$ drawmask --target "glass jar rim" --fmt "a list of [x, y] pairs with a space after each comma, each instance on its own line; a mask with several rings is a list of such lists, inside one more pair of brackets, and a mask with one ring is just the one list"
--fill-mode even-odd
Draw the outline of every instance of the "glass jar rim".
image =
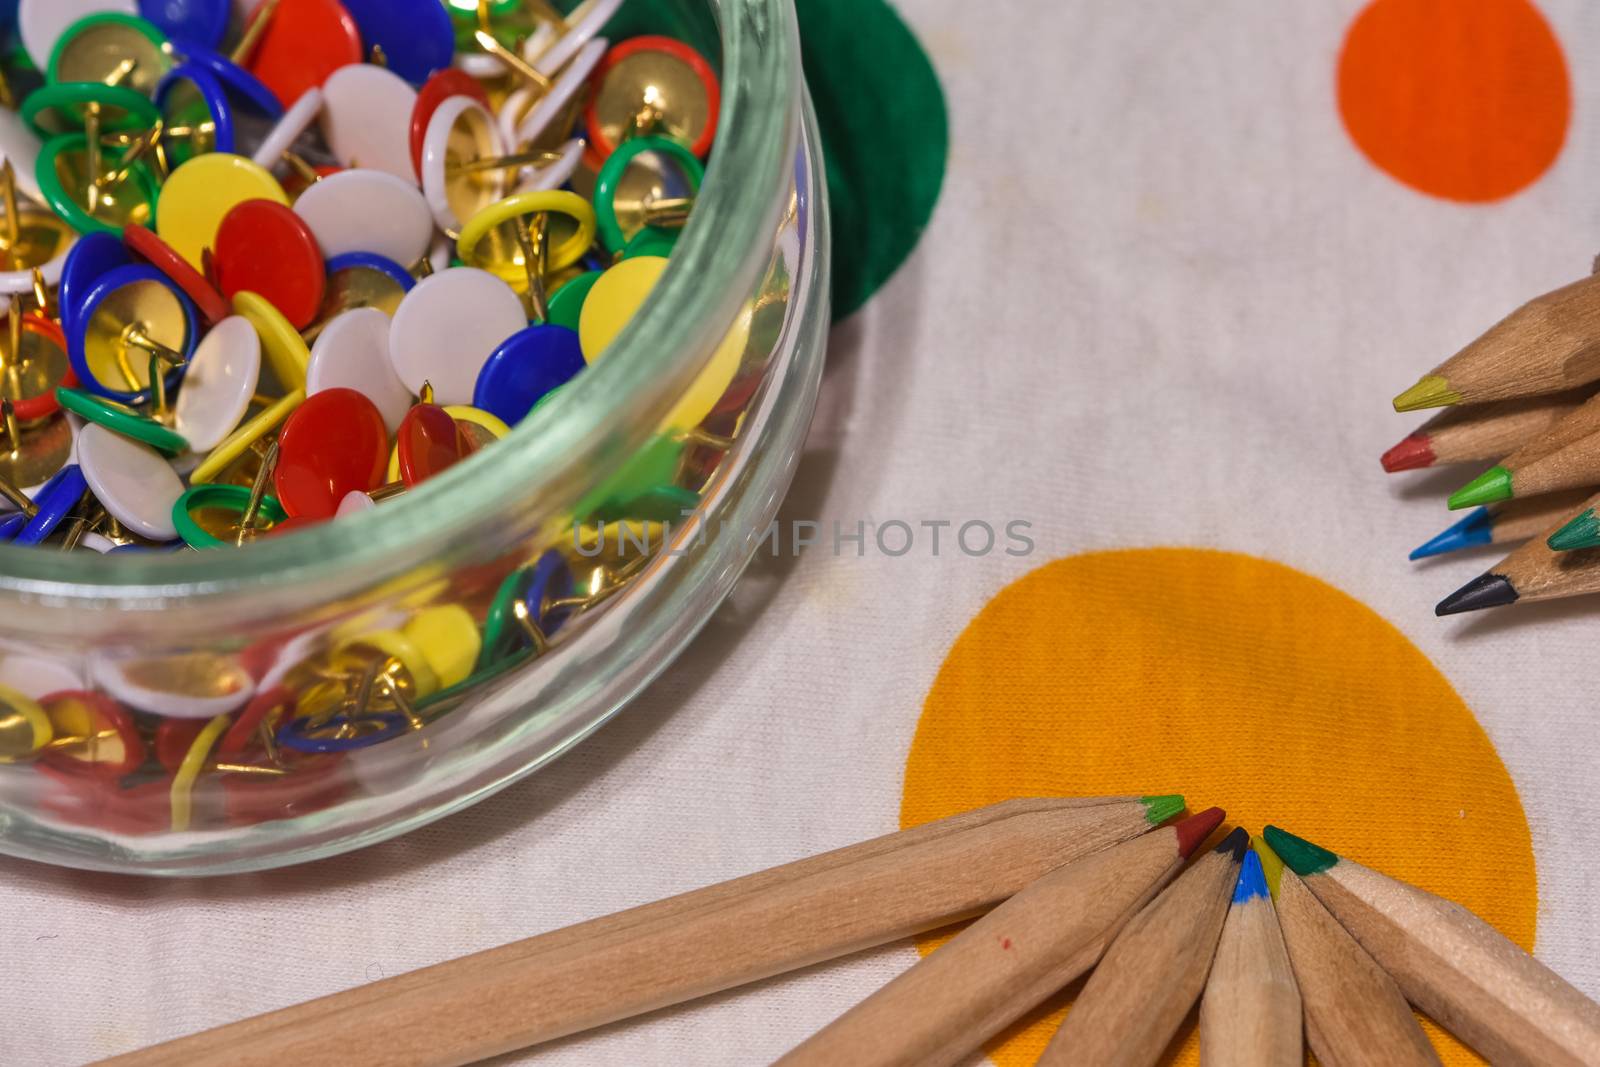
[[548, 418], [520, 425], [484, 456], [457, 466], [378, 509], [299, 532], [290, 539], [258, 541], [247, 552], [189, 552], [103, 559], [87, 552], [61, 553], [0, 543], [0, 612], [25, 606], [72, 610], [154, 609], [247, 596], [252, 590], [315, 591], [326, 601], [373, 585], [446, 553], [454, 541], [494, 517], [505, 505], [508, 485], [529, 498], [576, 499], [597, 473], [615, 468], [648, 437], [651, 427], [690, 382], [758, 283], [781, 207], [774, 194], [787, 185], [799, 131], [801, 78], [798, 39], [792, 0], [708, 0], [719, 23], [722, 54], [722, 100], [715, 147], [694, 211], [660, 281], [605, 355], [550, 401]]

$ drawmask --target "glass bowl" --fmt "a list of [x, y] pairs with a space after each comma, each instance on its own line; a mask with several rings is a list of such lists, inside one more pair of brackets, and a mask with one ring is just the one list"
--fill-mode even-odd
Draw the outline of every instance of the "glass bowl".
[[[791, 0], [660, 0], [676, 34], [721, 59], [722, 106], [715, 148], [690, 220], [651, 296], [603, 357], [498, 444], [375, 510], [241, 550], [113, 557], [0, 546], [0, 685], [31, 690], [54, 724], [51, 746], [0, 767], [0, 853], [88, 869], [168, 875], [237, 873], [315, 859], [383, 840], [470, 805], [556, 758], [617, 712], [681, 650], [723, 598], [766, 534], [793, 473], [820, 380], [829, 317], [827, 210]], [[741, 352], [733, 382], [699, 430], [664, 435], [662, 425], [726, 344]], [[304, 725], [291, 751], [275, 741], [290, 724]]]

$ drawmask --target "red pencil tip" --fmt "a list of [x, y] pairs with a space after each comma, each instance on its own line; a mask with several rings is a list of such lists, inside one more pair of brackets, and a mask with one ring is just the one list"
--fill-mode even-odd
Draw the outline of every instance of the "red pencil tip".
[[1177, 836], [1179, 851], [1184, 858], [1188, 858], [1224, 820], [1226, 813], [1222, 808], [1212, 807], [1189, 817], [1174, 825]]
[[1381, 460], [1384, 470], [1389, 473], [1426, 468], [1433, 465], [1435, 458], [1427, 435], [1415, 434], [1404, 439], [1384, 453]]

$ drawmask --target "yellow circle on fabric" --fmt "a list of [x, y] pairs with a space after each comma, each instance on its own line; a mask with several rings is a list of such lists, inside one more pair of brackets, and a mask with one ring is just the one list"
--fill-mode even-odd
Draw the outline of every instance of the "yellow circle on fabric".
[[[1257, 833], [1269, 821], [1370, 867], [1458, 902], [1531, 951], [1539, 899], [1530, 833], [1515, 786], [1487, 735], [1447, 680], [1399, 630], [1350, 595], [1290, 567], [1244, 555], [1199, 549], [1148, 549], [1090, 553], [1052, 562], [1016, 580], [991, 600], [958, 637], [934, 681], [907, 759], [900, 821], [905, 828], [1020, 795], [1185, 794], [1193, 811], [1215, 804], [1227, 809], [1229, 822]], [[1032, 1065], [1065, 1015], [1068, 998], [1059, 996], [988, 1049], [998, 1067]], [[1482, 1061], [1427, 1020], [1425, 1028], [1446, 1065]], [[1198, 1064], [1197, 1040], [1191, 1020], [1168, 1063]], [[927, 938], [918, 947], [926, 953], [940, 942]]]

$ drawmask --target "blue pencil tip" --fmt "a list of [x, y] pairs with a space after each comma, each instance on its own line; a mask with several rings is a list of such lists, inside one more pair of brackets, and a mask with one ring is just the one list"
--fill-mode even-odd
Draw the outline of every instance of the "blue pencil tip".
[[1411, 552], [1408, 559], [1414, 561], [1492, 542], [1493, 516], [1486, 507], [1480, 507]]
[[1242, 904], [1258, 897], [1265, 897], [1269, 895], [1259, 855], [1252, 849], [1245, 854], [1233, 899], [1235, 905]]

